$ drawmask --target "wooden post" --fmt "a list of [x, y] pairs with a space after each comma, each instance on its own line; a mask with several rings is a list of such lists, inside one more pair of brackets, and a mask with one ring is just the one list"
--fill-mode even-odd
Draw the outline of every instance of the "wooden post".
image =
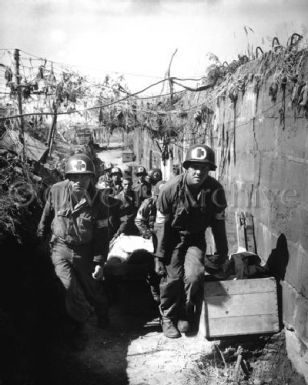
[[14, 51], [15, 67], [15, 74], [17, 90], [18, 110], [19, 111], [20, 119], [19, 139], [22, 145], [22, 158], [23, 164], [26, 160], [25, 144], [24, 127], [24, 120], [22, 108], [22, 95], [21, 86], [20, 82], [21, 78], [19, 71], [19, 49], [15, 49]]
[[174, 57], [177, 52], [177, 48], [172, 55], [171, 58], [169, 65], [167, 74], [168, 76], [169, 86], [170, 90], [170, 94], [171, 106], [173, 103], [173, 83], [171, 78], [170, 77], [170, 71], [172, 62]]
[[237, 236], [237, 243], [238, 249], [246, 249], [247, 251], [247, 244], [245, 228], [246, 226], [246, 219], [243, 211], [236, 211], [235, 213]]
[[254, 226], [253, 217], [251, 213], [242, 211], [237, 211], [235, 214], [236, 218], [237, 238], [238, 244], [238, 248], [245, 249], [249, 252], [257, 254], [257, 249], [255, 235], [254, 230]]
[[48, 143], [48, 157], [50, 157], [52, 152], [52, 148], [55, 135], [56, 130], [57, 116], [57, 107], [54, 106], [54, 113], [51, 127], [49, 132]]
[[240, 374], [240, 370], [239, 370], [241, 366], [242, 357], [242, 353], [243, 349], [241, 345], [239, 345], [236, 353], [237, 357], [237, 360], [235, 365], [234, 374], [234, 378], [233, 378], [235, 382], [238, 382], [239, 380]]
[[245, 231], [246, 229], [246, 235], [247, 251], [257, 254], [257, 248], [255, 235], [254, 226], [253, 216], [251, 213], [245, 212], [246, 221], [246, 226]]

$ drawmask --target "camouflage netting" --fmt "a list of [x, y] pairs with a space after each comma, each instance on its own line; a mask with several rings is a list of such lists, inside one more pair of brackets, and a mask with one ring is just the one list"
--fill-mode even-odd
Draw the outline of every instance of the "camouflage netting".
[[49, 185], [61, 179], [61, 175], [56, 169], [50, 170], [35, 161], [29, 161], [25, 164], [21, 161], [20, 157], [16, 154], [7, 150], [1, 149], [0, 160], [0, 173], [1, 177], [0, 188], [0, 241], [9, 236], [14, 236], [19, 243], [26, 241], [28, 243], [35, 240], [36, 227], [42, 210], [45, 199], [45, 192]]

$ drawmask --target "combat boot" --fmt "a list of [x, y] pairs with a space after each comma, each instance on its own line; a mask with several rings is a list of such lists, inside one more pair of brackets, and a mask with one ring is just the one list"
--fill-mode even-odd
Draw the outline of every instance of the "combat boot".
[[174, 323], [171, 319], [166, 317], [162, 317], [162, 330], [164, 335], [169, 338], [177, 338], [181, 337], [181, 334], [177, 328], [174, 324]]

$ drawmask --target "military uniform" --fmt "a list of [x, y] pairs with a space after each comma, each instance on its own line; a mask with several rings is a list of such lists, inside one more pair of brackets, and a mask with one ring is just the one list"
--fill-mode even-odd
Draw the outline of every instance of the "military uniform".
[[209, 175], [203, 183], [197, 198], [193, 197], [186, 183], [186, 174], [184, 173], [171, 180], [165, 185], [158, 198], [157, 205], [157, 214], [155, 226], [158, 243], [156, 252], [156, 256], [164, 263], [167, 274], [162, 280], [160, 285], [161, 301], [160, 307], [162, 316], [175, 322], [182, 317], [183, 313], [187, 315], [187, 309], [193, 308], [204, 273], [204, 266], [203, 261], [206, 250], [205, 229], [211, 226], [218, 252], [221, 257], [221, 263], [227, 256], [228, 250], [225, 223], [223, 219], [224, 210], [227, 205], [225, 195], [221, 184]]
[[[103, 224], [108, 218], [109, 207], [104, 204], [105, 200], [100, 191], [95, 192], [90, 187], [80, 200], [76, 197], [70, 180], [66, 179], [53, 185], [50, 190], [41, 218], [38, 228], [37, 233], [40, 238], [44, 238], [51, 229], [51, 257], [56, 273], [65, 289], [65, 302], [67, 314], [76, 322], [82, 324], [87, 320], [94, 308], [99, 320], [107, 319], [108, 306], [107, 299], [102, 283], [91, 276], [96, 265], [102, 266], [107, 258], [108, 246], [109, 241]], [[93, 174], [94, 166], [88, 157], [82, 154], [77, 154], [69, 159], [71, 169], [66, 171], [75, 174]]]
[[141, 235], [145, 238], [149, 238], [153, 235], [154, 249], [156, 249], [156, 238], [155, 234], [154, 225], [156, 218], [157, 210], [156, 206], [157, 198], [161, 189], [165, 183], [164, 181], [158, 181], [153, 188], [152, 192], [153, 196], [144, 200], [139, 208], [135, 219], [135, 223]]
[[115, 184], [114, 182], [110, 182], [110, 189], [111, 187], [113, 191], [113, 195], [115, 196], [119, 194], [119, 193], [123, 191], [123, 187], [121, 183]]
[[[110, 174], [111, 176], [110, 187], [112, 188], [114, 196], [120, 193], [123, 189], [122, 183], [121, 180], [122, 176], [122, 172], [120, 168], [118, 167], [113, 167], [111, 170]], [[115, 179], [114, 177], [115, 175]]]
[[115, 196], [115, 199], [119, 200], [119, 214], [120, 224], [117, 232], [119, 234], [123, 233], [127, 235], [136, 235], [138, 231], [135, 225], [134, 221], [136, 214], [135, 196], [133, 191], [126, 191], [122, 190], [120, 193]]
[[156, 203], [157, 197], [152, 197], [144, 200], [139, 208], [135, 219], [135, 223], [142, 237], [149, 238], [153, 232], [156, 215]]

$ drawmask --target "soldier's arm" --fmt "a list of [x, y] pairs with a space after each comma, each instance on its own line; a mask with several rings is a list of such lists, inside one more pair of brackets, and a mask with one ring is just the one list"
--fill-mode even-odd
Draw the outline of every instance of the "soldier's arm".
[[104, 194], [100, 191], [95, 202], [95, 217], [93, 239], [93, 260], [96, 265], [103, 265], [106, 261], [109, 249], [109, 242], [111, 235], [110, 220], [110, 216], [113, 209], [111, 205], [109, 206], [110, 201], [108, 196]]
[[215, 217], [212, 222], [212, 231], [215, 242], [217, 252], [222, 260], [223, 261], [227, 259], [228, 253], [228, 244], [226, 230], [226, 226], [224, 216], [224, 212], [219, 213], [215, 214]]
[[140, 207], [137, 213], [135, 220], [135, 224], [139, 231], [141, 235], [143, 235], [150, 231], [149, 225], [148, 223], [149, 215], [149, 211], [147, 205], [146, 207], [146, 202], [143, 202]]
[[157, 242], [156, 257], [160, 259], [160, 260], [164, 260], [166, 256], [167, 245], [170, 240], [171, 218], [171, 205], [172, 203], [168, 197], [165, 191], [161, 191], [156, 204], [157, 208], [157, 212], [156, 219], [154, 226], [155, 234], [156, 232]]
[[39, 224], [37, 230], [37, 234], [38, 238], [43, 239], [47, 236], [46, 235], [50, 232], [50, 226], [54, 216], [54, 210], [52, 202], [52, 195], [51, 190], [50, 190], [45, 204]]
[[212, 196], [212, 200], [214, 205], [214, 211], [213, 218], [211, 222], [211, 227], [215, 242], [217, 252], [219, 255], [222, 262], [227, 259], [228, 253], [228, 245], [226, 229], [225, 216], [225, 210], [227, 206], [227, 203], [224, 190], [220, 184], [219, 184], [214, 192]]

